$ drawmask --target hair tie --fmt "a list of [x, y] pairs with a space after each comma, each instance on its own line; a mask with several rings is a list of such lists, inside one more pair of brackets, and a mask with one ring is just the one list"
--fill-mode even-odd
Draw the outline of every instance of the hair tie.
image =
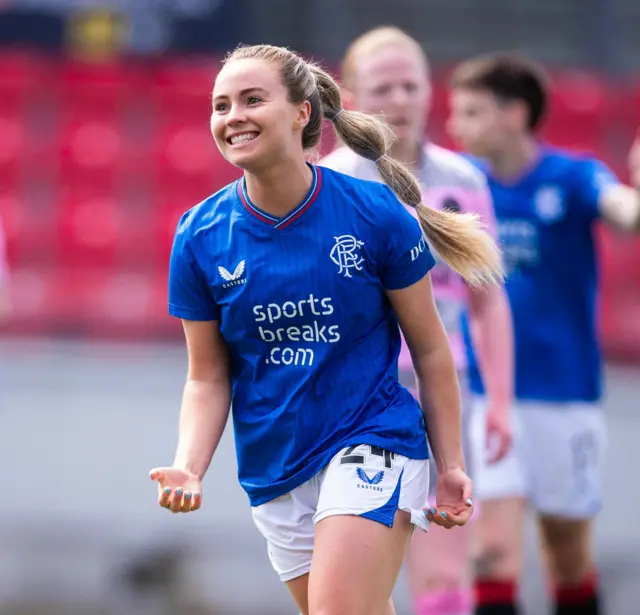
[[385, 158], [386, 154], [382, 154], [382, 155], [375, 159], [374, 162], [376, 164], [384, 158]]
[[328, 118], [330, 122], [334, 122], [338, 117], [344, 110], [344, 108], [341, 108], [331, 116], [328, 117]]

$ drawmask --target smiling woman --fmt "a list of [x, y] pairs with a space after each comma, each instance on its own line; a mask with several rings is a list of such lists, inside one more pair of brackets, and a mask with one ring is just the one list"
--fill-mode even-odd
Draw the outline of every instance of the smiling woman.
[[[272, 565], [291, 591], [302, 614], [391, 615], [390, 598], [413, 526], [427, 530], [429, 521], [448, 528], [466, 523], [472, 511], [471, 484], [465, 473], [460, 441], [460, 405], [455, 367], [433, 299], [429, 272], [435, 262], [419, 224], [397, 198], [415, 207], [428, 240], [474, 283], [500, 277], [500, 257], [492, 239], [478, 227], [474, 218], [427, 211], [420, 203], [419, 184], [403, 166], [386, 155], [390, 130], [371, 115], [343, 110], [339, 86], [325, 71], [286, 49], [264, 45], [238, 48], [226, 60], [214, 86], [211, 130], [220, 152], [245, 175], [184, 214], [176, 231], [169, 272], [169, 312], [183, 321], [190, 361], [181, 410], [179, 442], [173, 466], [151, 470], [151, 478], [159, 483], [159, 505], [177, 513], [200, 509], [202, 482], [229, 416], [231, 396], [240, 481], [249, 498], [255, 523], [265, 537]], [[360, 180], [305, 162], [306, 151], [319, 143], [324, 118], [330, 120], [344, 143], [375, 163], [390, 186]], [[398, 381], [399, 322], [415, 360], [421, 406]], [[428, 428], [441, 482], [437, 505], [427, 511], [428, 459], [425, 424]]]

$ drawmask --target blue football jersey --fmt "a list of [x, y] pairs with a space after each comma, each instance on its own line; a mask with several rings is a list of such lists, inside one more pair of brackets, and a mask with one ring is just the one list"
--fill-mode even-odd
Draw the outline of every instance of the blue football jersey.
[[[599, 202], [603, 189], [618, 181], [609, 169], [596, 160], [545, 147], [536, 165], [516, 182], [505, 185], [487, 172], [488, 182], [492, 195], [507, 272], [506, 288], [513, 316], [515, 344], [515, 394], [518, 399], [548, 402], [595, 402], [601, 397], [601, 358], [597, 334], [597, 267], [593, 228], [599, 214]], [[471, 344], [468, 325], [465, 321], [465, 335], [469, 359], [471, 387], [476, 393], [483, 393], [481, 378]], [[486, 171], [482, 163], [475, 160], [478, 167]]]
[[232, 409], [240, 482], [254, 507], [288, 492], [315, 475], [344, 447], [363, 443], [412, 458], [424, 459], [428, 456], [424, 423], [418, 403], [398, 381], [398, 357], [401, 343], [399, 325], [384, 290], [402, 289], [422, 279], [435, 264], [419, 225], [386, 185], [356, 179], [313, 165], [313, 186], [303, 203], [282, 219], [259, 209], [248, 197], [244, 180], [238, 180], [187, 212], [178, 224], [172, 252], [169, 279], [169, 313], [188, 320], [217, 320], [230, 355], [232, 383]]

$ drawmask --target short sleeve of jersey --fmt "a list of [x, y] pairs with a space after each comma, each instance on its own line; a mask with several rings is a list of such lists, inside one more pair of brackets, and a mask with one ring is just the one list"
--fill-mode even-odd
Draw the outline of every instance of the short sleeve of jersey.
[[379, 268], [382, 285], [387, 290], [398, 290], [412, 285], [424, 277], [434, 266], [435, 262], [418, 221], [412, 216], [386, 185], [380, 185], [382, 205], [381, 210], [382, 216], [380, 220], [383, 250]]
[[203, 321], [219, 320], [220, 311], [211, 294], [205, 277], [196, 260], [193, 250], [189, 225], [183, 216], [177, 228], [171, 253], [169, 271], [169, 314], [186, 320]]
[[578, 161], [576, 171], [573, 176], [574, 180], [573, 192], [579, 215], [587, 218], [592, 221], [600, 216], [600, 211], [599, 206], [602, 195], [606, 189], [619, 183], [619, 181], [611, 170], [600, 161], [593, 159], [587, 159]]

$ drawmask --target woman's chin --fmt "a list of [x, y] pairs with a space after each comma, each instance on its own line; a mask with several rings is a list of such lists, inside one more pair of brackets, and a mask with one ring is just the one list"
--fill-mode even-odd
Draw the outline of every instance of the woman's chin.
[[268, 163], [269, 157], [260, 152], [255, 151], [247, 152], [241, 150], [231, 151], [226, 152], [225, 159], [233, 165], [245, 171], [250, 171], [264, 168]]

